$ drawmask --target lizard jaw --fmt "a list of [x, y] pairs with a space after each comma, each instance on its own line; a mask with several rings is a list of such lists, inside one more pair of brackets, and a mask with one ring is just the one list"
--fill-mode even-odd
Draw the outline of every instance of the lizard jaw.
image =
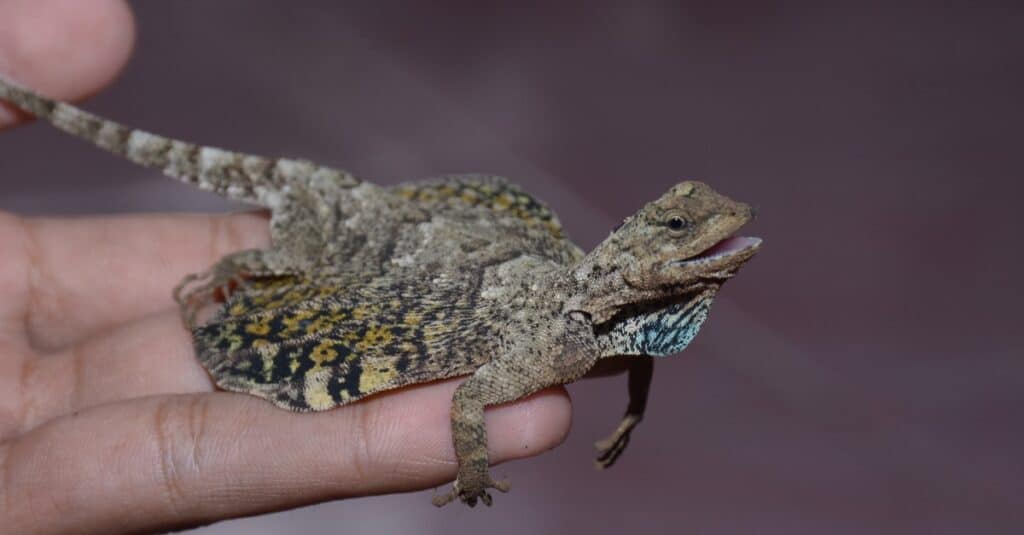
[[704, 251], [689, 258], [670, 262], [669, 267], [673, 270], [681, 270], [685, 273], [684, 277], [707, 281], [716, 281], [720, 284], [734, 275], [740, 267], [757, 253], [762, 242], [761, 238], [751, 237], [728, 237], [718, 242]]
[[751, 257], [759, 250], [762, 240], [756, 237], [727, 237], [704, 251], [690, 258], [674, 261], [673, 265], [691, 265], [696, 266], [721, 262], [723, 260], [744, 257], [741, 262]]

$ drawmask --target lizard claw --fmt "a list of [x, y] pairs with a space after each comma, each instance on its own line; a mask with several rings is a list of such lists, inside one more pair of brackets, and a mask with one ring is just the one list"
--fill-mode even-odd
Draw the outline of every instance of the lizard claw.
[[198, 274], [191, 274], [187, 276], [174, 288], [173, 297], [181, 308], [186, 324], [191, 327], [195, 325], [197, 316], [203, 307], [221, 301], [227, 301], [232, 294], [245, 287], [247, 283], [246, 277], [241, 274], [214, 267], [206, 272]]
[[595, 446], [599, 454], [595, 462], [596, 469], [605, 469], [613, 465], [625, 449], [629, 442], [632, 430], [640, 422], [640, 417], [635, 415], [627, 415], [619, 426], [612, 435], [605, 439], [596, 442]]
[[493, 499], [486, 489], [493, 488], [501, 492], [507, 492], [510, 488], [510, 483], [505, 480], [496, 481], [487, 477], [485, 481], [480, 483], [463, 485], [460, 479], [456, 480], [449, 493], [435, 496], [431, 501], [435, 506], [441, 507], [451, 502], [457, 497], [463, 502], [471, 507], [475, 507], [478, 499], [488, 506], [492, 505]]
[[599, 469], [605, 469], [614, 464], [629, 443], [630, 436], [629, 432], [616, 437], [610, 437], [607, 439], [596, 442], [595, 446], [599, 454], [595, 462], [595, 466]]

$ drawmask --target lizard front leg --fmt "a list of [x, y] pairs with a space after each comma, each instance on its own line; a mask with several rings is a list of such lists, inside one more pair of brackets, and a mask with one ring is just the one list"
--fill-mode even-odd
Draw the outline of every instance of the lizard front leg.
[[451, 410], [451, 426], [457, 461], [459, 466], [457, 478], [449, 494], [434, 496], [433, 503], [438, 507], [445, 505], [457, 497], [472, 507], [480, 499], [487, 505], [491, 505], [492, 499], [486, 489], [493, 488], [506, 493], [510, 486], [507, 481], [495, 481], [490, 477], [487, 434], [484, 418], [484, 406], [510, 401], [529, 394], [536, 389], [522, 385], [517, 388], [506, 380], [501, 370], [486, 364], [456, 390]]
[[478, 368], [474, 374], [455, 391], [451, 410], [452, 434], [459, 468], [457, 478], [450, 493], [433, 498], [434, 505], [442, 506], [457, 498], [472, 507], [479, 499], [489, 506], [493, 501], [487, 489], [494, 488], [505, 493], [511, 487], [507, 481], [496, 481], [490, 477], [487, 434], [484, 418], [484, 406], [512, 401], [526, 396], [549, 386], [570, 382], [580, 377], [592, 367], [597, 357], [597, 347], [592, 338], [573, 325], [560, 337], [548, 337], [541, 335], [533, 338], [525, 334], [525, 339], [543, 342], [554, 338], [559, 341], [546, 347], [523, 347]]
[[643, 355], [631, 358], [628, 374], [629, 403], [625, 414], [616, 430], [608, 438], [594, 443], [599, 453], [595, 463], [597, 468], [602, 469], [610, 467], [622, 453], [629, 442], [631, 432], [642, 419], [646, 406], [651, 382], [653, 375], [653, 357]]

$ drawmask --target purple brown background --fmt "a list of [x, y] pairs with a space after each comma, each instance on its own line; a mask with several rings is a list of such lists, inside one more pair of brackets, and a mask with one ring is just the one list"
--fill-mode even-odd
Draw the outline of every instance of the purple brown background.
[[[488, 510], [429, 506], [430, 492], [349, 500], [201, 528], [201, 533], [660, 533], [1020, 533], [1024, 528], [1024, 368], [1021, 317], [1024, 85], [1024, 10], [1017, 8], [799, 8], [764, 2], [668, 3], [599, 8], [553, 4], [540, 10], [469, 2], [368, 3], [237, 1], [135, 3], [141, 33], [134, 60], [119, 81], [85, 107], [129, 124], [199, 142], [261, 153], [309, 157], [381, 183], [459, 172], [489, 172], [509, 176], [555, 208], [573, 237], [588, 249], [601, 240], [615, 223], [683, 178], [699, 178], [760, 209], [751, 231], [767, 240], [762, 253], [725, 289], [704, 332], [687, 353], [658, 363], [649, 416], [618, 466], [601, 474], [591, 468], [592, 441], [610, 431], [626, 404], [624, 377], [599, 379], [572, 386], [575, 426], [565, 445], [542, 457], [500, 466], [495, 473], [512, 478], [515, 489]], [[36, 125], [4, 134], [0, 151], [0, 209], [26, 214], [224, 210], [232, 207]]]

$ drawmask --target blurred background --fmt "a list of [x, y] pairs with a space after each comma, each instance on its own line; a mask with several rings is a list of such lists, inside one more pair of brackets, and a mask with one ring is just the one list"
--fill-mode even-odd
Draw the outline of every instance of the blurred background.
[[[1024, 9], [1007, 7], [878, 8], [798, 7], [771, 2], [656, 2], [598, 6], [555, 3], [537, 9], [484, 2], [289, 2], [222, 0], [215, 2], [137, 2], [139, 41], [133, 61], [116, 84], [85, 107], [131, 125], [197, 142], [260, 153], [308, 157], [383, 184], [450, 173], [483, 172], [506, 175], [555, 208], [572, 237], [587, 249], [599, 242], [618, 221], [683, 178], [698, 178], [760, 210], [750, 233], [764, 237], [765, 248], [723, 292], [704, 331], [683, 355], [658, 362], [648, 417], [617, 466], [601, 474], [592, 468], [592, 442], [614, 427], [626, 403], [625, 377], [591, 380], [569, 387], [575, 403], [573, 432], [563, 446], [545, 456], [496, 467], [495, 474], [515, 481], [515, 492], [497, 497], [494, 508], [431, 507], [430, 492], [349, 500], [209, 526], [195, 533], [648, 533], [1024, 533], [1024, 344], [1021, 326], [1021, 241]], [[25, 214], [227, 210], [237, 208], [111, 157], [38, 124], [4, 134], [0, 155], [0, 209]]]

